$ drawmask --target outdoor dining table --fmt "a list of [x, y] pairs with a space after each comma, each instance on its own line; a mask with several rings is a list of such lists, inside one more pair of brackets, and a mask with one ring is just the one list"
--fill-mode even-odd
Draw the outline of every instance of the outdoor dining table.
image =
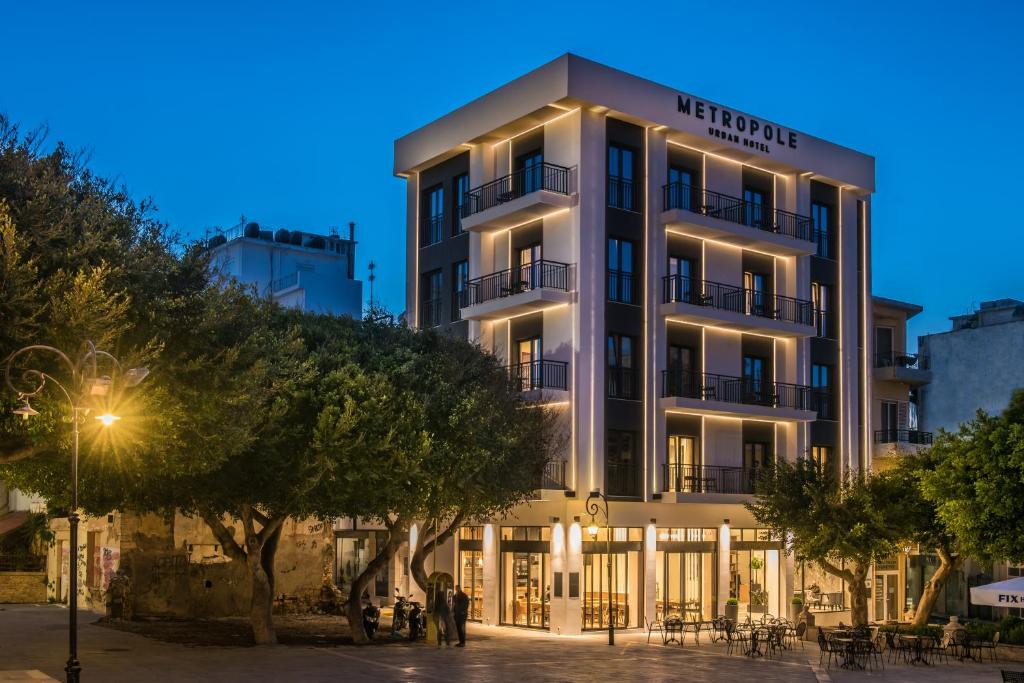
[[958, 658], [960, 662], [969, 659], [973, 661], [981, 661], [972, 654], [980, 649], [980, 639], [971, 637], [968, 633], [964, 632], [962, 636], [953, 641], [959, 650]]
[[864, 666], [857, 662], [856, 657], [856, 644], [858, 639], [847, 636], [833, 636], [832, 641], [841, 644], [843, 648], [843, 660], [839, 668], [848, 669], [864, 670]]
[[914, 656], [908, 660], [910, 664], [922, 663], [926, 665], [931, 665], [924, 656], [923, 644], [924, 640], [921, 636], [911, 635], [900, 635], [899, 639], [903, 641], [907, 641], [913, 644], [913, 648]]
[[684, 627], [684, 622], [678, 618], [669, 618], [664, 623], [663, 640], [663, 644], [675, 642], [682, 644], [683, 631]]

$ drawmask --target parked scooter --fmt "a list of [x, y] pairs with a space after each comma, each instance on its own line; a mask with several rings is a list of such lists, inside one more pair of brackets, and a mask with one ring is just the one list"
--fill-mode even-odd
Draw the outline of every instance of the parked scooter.
[[370, 602], [362, 609], [363, 626], [367, 636], [372, 641], [379, 626], [380, 616], [380, 609]]
[[396, 600], [393, 610], [393, 617], [390, 638], [396, 639], [401, 637], [401, 631], [408, 626], [409, 630], [409, 640], [413, 641], [425, 637], [426, 629], [426, 616], [421, 603], [409, 600], [404, 596], [399, 594], [396, 587]]

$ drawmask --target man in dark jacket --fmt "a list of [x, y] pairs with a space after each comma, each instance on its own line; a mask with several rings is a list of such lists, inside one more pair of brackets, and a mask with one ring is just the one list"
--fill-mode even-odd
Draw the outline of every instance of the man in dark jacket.
[[457, 585], [455, 591], [453, 602], [453, 607], [454, 617], [458, 639], [457, 647], [464, 647], [466, 640], [466, 625], [468, 617], [470, 602], [469, 596]]

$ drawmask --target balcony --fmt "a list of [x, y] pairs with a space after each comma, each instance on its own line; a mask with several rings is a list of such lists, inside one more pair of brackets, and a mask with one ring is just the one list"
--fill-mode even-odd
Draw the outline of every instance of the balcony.
[[643, 187], [641, 182], [617, 176], [608, 176], [607, 181], [606, 194], [607, 206], [613, 208], [634, 213], [643, 213], [643, 204], [641, 191]]
[[458, 293], [462, 319], [481, 320], [501, 319], [563, 305], [570, 303], [575, 282], [575, 266], [554, 261], [542, 260], [504, 270], [467, 281], [464, 291]]
[[427, 329], [439, 326], [443, 323], [442, 316], [442, 300], [438, 298], [425, 300], [421, 303], [420, 310], [420, 318], [419, 325], [420, 329]]
[[663, 493], [696, 494], [753, 494], [758, 470], [739, 467], [707, 466], [672, 463], [662, 465], [663, 482], [662, 489]]
[[807, 386], [776, 382], [760, 381], [749, 378], [727, 376], [709, 373], [674, 371], [665, 370], [662, 374], [662, 392], [661, 407], [666, 410], [690, 413], [741, 418], [763, 418], [794, 422], [809, 422], [818, 418], [815, 407], [821, 405], [820, 394]]
[[933, 442], [933, 434], [930, 432], [906, 429], [890, 429], [886, 430], [876, 430], [874, 434], [874, 442], [877, 444], [905, 444], [919, 446], [931, 445]]
[[786, 337], [807, 337], [815, 334], [815, 319], [812, 301], [771, 294], [720, 283], [673, 275], [663, 277], [663, 296], [660, 311], [666, 318], [744, 331]]
[[559, 459], [548, 461], [545, 467], [542, 476], [541, 483], [539, 488], [543, 490], [566, 490], [569, 488], [566, 483], [567, 461]]
[[522, 394], [524, 400], [533, 403], [563, 403], [568, 401], [570, 397], [568, 387], [569, 375], [567, 362], [550, 360], [535, 360], [511, 365], [507, 367], [512, 383]]
[[640, 400], [639, 374], [636, 368], [608, 367], [606, 373], [607, 396], [612, 399], [633, 400]]
[[606, 466], [606, 493], [609, 497], [632, 498], [642, 497], [640, 467], [631, 462], [620, 463], [608, 462]]
[[931, 372], [928, 366], [928, 359], [919, 355], [900, 352], [884, 352], [875, 354], [874, 365], [874, 379], [882, 381], [891, 381], [906, 384], [912, 386], [918, 386], [929, 383], [932, 378]]
[[572, 204], [572, 197], [575, 192], [575, 169], [544, 162], [540, 164], [529, 166], [473, 189], [466, 193], [462, 207], [462, 227], [464, 231], [487, 232], [507, 229], [569, 208]]
[[663, 224], [703, 238], [710, 238], [740, 247], [748, 247], [789, 255], [809, 255], [817, 252], [811, 218], [760, 204], [751, 203], [739, 198], [679, 183], [669, 183], [663, 187]]

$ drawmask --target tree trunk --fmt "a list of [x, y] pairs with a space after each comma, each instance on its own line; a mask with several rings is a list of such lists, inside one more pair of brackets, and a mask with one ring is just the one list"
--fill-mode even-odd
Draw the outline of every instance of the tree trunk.
[[854, 626], [864, 626], [868, 624], [868, 603], [870, 592], [866, 585], [867, 565], [854, 565], [848, 587], [851, 605], [851, 619]]
[[383, 548], [378, 549], [376, 557], [368, 563], [367, 567], [352, 581], [345, 609], [345, 613], [350, 627], [354, 642], [358, 644], [368, 643], [369, 639], [363, 626], [362, 617], [363, 604], [362, 599], [363, 592], [367, 589], [374, 577], [393, 559], [404, 540], [405, 534], [405, 523], [400, 520], [387, 525], [389, 534], [388, 539]]
[[[269, 519], [251, 506], [242, 506], [238, 516], [242, 521], [245, 539], [244, 546], [238, 544], [233, 536], [224, 525], [219, 514], [207, 512], [201, 515], [220, 543], [226, 555], [233, 560], [243, 562], [249, 572], [252, 582], [250, 600], [250, 619], [255, 643], [261, 645], [276, 644], [276, 635], [273, 624], [272, 613], [274, 590], [273, 566], [284, 517], [279, 515]], [[256, 532], [255, 521], [261, 522], [262, 528]]]
[[927, 625], [932, 610], [946, 579], [955, 567], [955, 562], [948, 550], [939, 546], [936, 550], [940, 560], [940, 564], [933, 575], [925, 584], [912, 621], [914, 627]]
[[[461, 526], [464, 520], [464, 514], [458, 513], [443, 532], [438, 535], [433, 535], [436, 530], [436, 526], [425, 527], [424, 532], [417, 538], [417, 546], [410, 559], [410, 571], [416, 583], [422, 591], [427, 592], [427, 585], [428, 577], [425, 571], [425, 560], [438, 545], [442, 545], [450, 539]], [[432, 537], [426, 541], [426, 532], [429, 527]]]

